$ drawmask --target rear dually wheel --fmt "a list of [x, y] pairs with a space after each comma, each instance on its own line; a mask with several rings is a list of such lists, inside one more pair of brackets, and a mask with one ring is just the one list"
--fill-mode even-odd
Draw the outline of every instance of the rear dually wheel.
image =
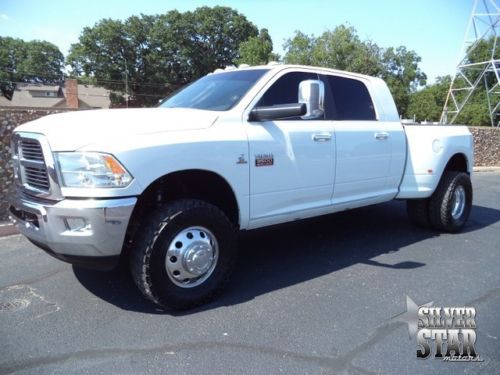
[[431, 223], [434, 228], [447, 232], [457, 232], [461, 230], [465, 224], [471, 211], [473, 194], [470, 177], [467, 173], [447, 171], [443, 175], [439, 184], [436, 190], [429, 200], [429, 218]]

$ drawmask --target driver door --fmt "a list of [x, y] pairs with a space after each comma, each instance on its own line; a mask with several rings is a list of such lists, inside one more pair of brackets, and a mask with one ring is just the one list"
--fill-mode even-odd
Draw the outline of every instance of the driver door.
[[[330, 206], [333, 189], [334, 175], [334, 156], [333, 123], [322, 119], [304, 120], [299, 117], [283, 120], [261, 121], [246, 121], [245, 126], [249, 141], [250, 169], [250, 227], [256, 227], [270, 223], [282, 222], [314, 215]], [[268, 106], [298, 102], [298, 89], [300, 82], [311, 79], [317, 80], [319, 75], [309, 72], [288, 72], [278, 77], [266, 91], [256, 106]]]

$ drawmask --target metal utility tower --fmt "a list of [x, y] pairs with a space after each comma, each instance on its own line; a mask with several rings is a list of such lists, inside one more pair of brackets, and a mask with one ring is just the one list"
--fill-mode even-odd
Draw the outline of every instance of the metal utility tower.
[[[485, 89], [488, 102], [489, 113], [492, 126], [500, 127], [500, 46], [497, 40], [500, 27], [500, 0], [475, 0], [470, 20], [467, 29], [461, 55], [461, 59], [458, 64], [455, 76], [451, 83], [441, 117], [441, 123], [453, 124], [456, 119], [476, 89]], [[488, 55], [484, 61], [472, 61], [471, 57], [479, 46], [484, 47], [485, 43], [488, 47]]]

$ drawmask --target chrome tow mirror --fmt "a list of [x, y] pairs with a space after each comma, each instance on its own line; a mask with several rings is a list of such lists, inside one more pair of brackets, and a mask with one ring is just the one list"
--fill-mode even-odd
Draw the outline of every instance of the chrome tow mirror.
[[307, 109], [305, 115], [301, 118], [305, 120], [312, 119], [319, 119], [323, 118], [324, 114], [324, 102], [325, 92], [324, 83], [319, 80], [306, 80], [301, 82], [300, 81], [298, 95], [299, 103], [304, 103]]

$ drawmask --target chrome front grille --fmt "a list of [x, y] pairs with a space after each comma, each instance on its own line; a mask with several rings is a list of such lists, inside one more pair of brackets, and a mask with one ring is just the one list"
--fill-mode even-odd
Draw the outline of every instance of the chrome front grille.
[[43, 152], [40, 144], [37, 140], [31, 139], [21, 138], [20, 143], [20, 150], [21, 148], [23, 158], [29, 160], [44, 161]]
[[24, 176], [27, 184], [41, 190], [49, 192], [50, 187], [50, 183], [47, 174], [46, 167], [38, 167], [24, 166]]
[[42, 147], [37, 139], [20, 138], [18, 144], [19, 166], [20, 178], [27, 188], [34, 188], [47, 193], [50, 189], [50, 184], [44, 159]]
[[12, 143], [14, 174], [17, 186], [28, 194], [42, 198], [59, 200], [62, 199], [57, 181], [52, 153], [45, 137], [39, 134], [21, 132], [23, 133], [14, 133]]

